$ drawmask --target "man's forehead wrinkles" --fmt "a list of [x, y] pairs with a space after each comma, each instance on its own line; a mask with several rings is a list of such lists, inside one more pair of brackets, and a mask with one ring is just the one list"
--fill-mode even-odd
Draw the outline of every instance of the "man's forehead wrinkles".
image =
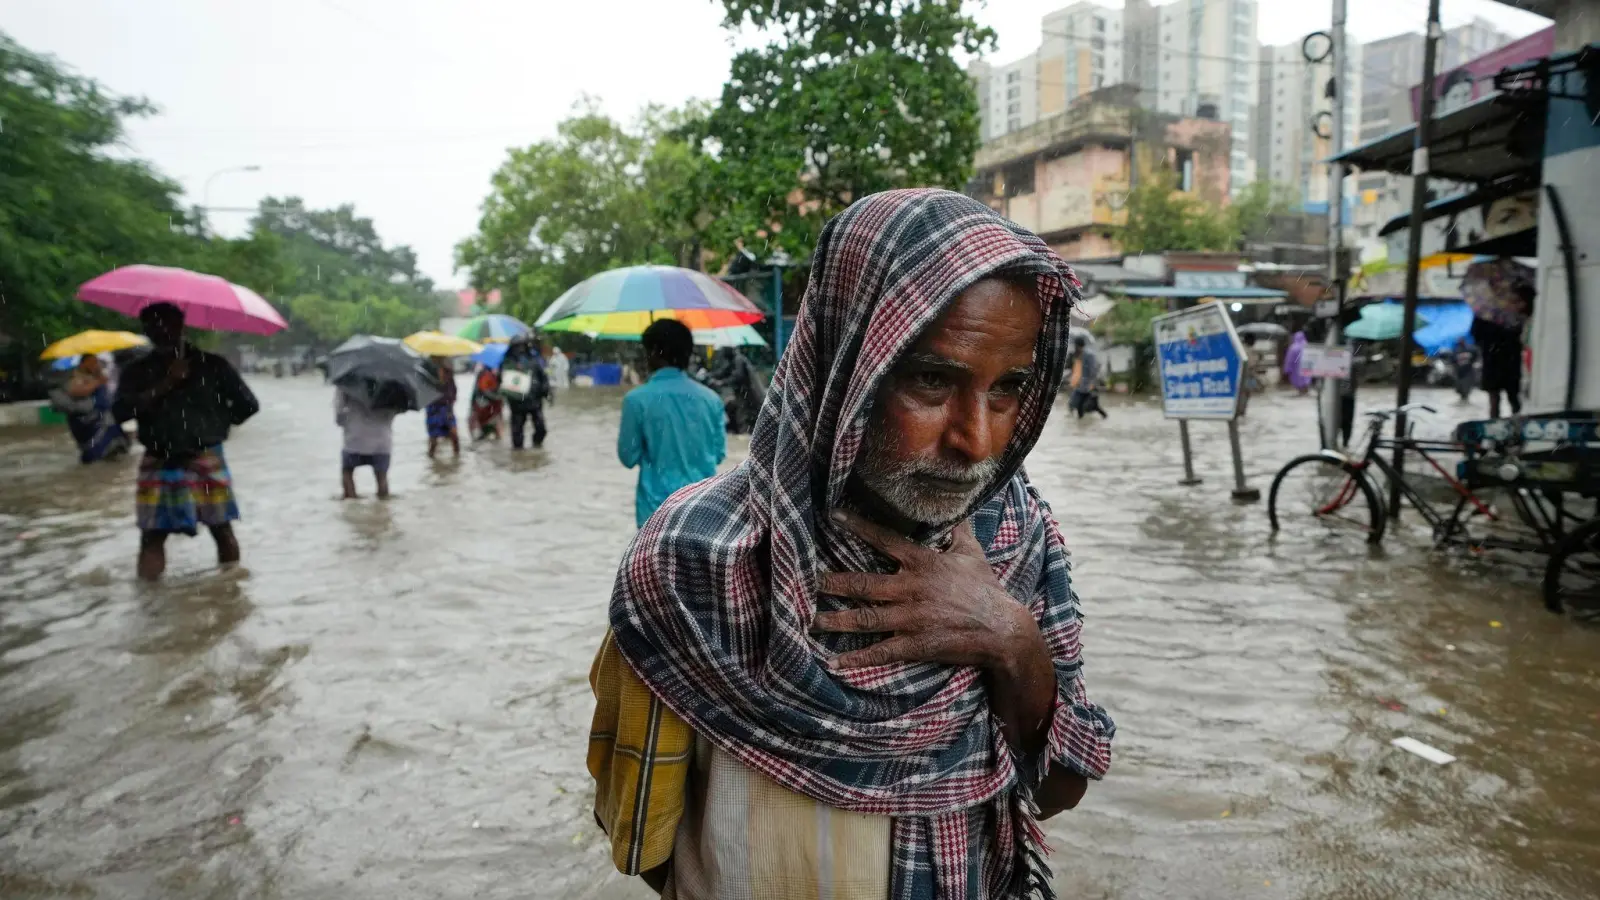
[[917, 351], [910, 351], [901, 360], [902, 364], [911, 364], [956, 369], [964, 371], [970, 371], [972, 367], [965, 363], [933, 352]]

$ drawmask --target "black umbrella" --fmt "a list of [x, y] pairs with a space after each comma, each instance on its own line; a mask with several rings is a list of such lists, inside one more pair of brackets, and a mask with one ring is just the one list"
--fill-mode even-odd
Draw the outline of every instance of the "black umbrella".
[[428, 360], [397, 339], [364, 335], [357, 335], [347, 340], [327, 356], [325, 370], [328, 381], [352, 391], [374, 409], [420, 410], [439, 397], [441, 392], [436, 372]]

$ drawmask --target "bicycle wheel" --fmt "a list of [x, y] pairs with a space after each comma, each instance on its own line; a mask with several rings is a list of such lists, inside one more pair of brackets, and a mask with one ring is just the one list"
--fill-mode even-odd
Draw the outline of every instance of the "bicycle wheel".
[[1329, 531], [1360, 535], [1370, 544], [1381, 542], [1385, 523], [1383, 506], [1375, 489], [1365, 473], [1349, 464], [1325, 456], [1312, 454], [1291, 460], [1275, 476], [1269, 491], [1268, 510], [1272, 527], [1275, 531], [1287, 525], [1310, 521]]
[[1570, 606], [1575, 606], [1585, 612], [1600, 612], [1600, 519], [1594, 519], [1569, 532], [1557, 545], [1547, 565], [1543, 587], [1545, 603], [1550, 611], [1560, 613]]

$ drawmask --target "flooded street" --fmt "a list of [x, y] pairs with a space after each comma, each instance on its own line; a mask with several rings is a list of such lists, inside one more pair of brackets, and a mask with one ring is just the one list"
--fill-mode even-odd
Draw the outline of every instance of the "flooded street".
[[[601, 390], [567, 392], [551, 411], [547, 448], [515, 456], [504, 444], [428, 462], [420, 414], [397, 420], [393, 500], [341, 503], [329, 389], [314, 379], [254, 380], [264, 410], [226, 446], [242, 508], [243, 569], [218, 573], [209, 539], [171, 541], [167, 581], [150, 588], [134, 583], [133, 461], [80, 468], [64, 429], [0, 431], [0, 896], [8, 898], [649, 898], [642, 883], [615, 875], [593, 816], [584, 755], [592, 698], [585, 678], [602, 631], [616, 561], [633, 530], [633, 474], [614, 461], [619, 395]], [[1272, 538], [1263, 505], [1233, 506], [1224, 427], [1194, 425], [1202, 486], [1183, 489], [1176, 429], [1154, 405], [1108, 402], [1110, 421], [1071, 421], [1062, 402], [1028, 468], [1065, 528], [1088, 621], [1085, 642], [1090, 691], [1120, 725], [1112, 774], [1049, 828], [1062, 898], [1587, 898], [1600, 896], [1600, 629], [1544, 613], [1533, 573], [1431, 556], [1416, 515], [1377, 552], [1296, 532]], [[1242, 429], [1249, 473], [1263, 494], [1280, 463], [1316, 446], [1312, 400], [1278, 394], [1254, 401]], [[1460, 757], [1440, 767], [1389, 746], [1406, 734]], [[1454, 418], [1467, 418], [1451, 394], [1422, 393]]]

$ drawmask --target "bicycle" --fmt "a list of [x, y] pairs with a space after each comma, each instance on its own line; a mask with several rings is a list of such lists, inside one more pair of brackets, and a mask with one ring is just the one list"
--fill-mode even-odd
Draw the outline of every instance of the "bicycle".
[[[1600, 601], [1600, 518], [1572, 511], [1567, 500], [1577, 497], [1580, 505], [1600, 494], [1592, 447], [1600, 437], [1593, 419], [1552, 417], [1462, 423], [1451, 442], [1382, 437], [1383, 424], [1403, 411], [1437, 412], [1427, 404], [1415, 403], [1403, 407], [1369, 412], [1361, 458], [1329, 449], [1295, 458], [1280, 469], [1268, 490], [1268, 516], [1275, 533], [1292, 514], [1308, 518], [1326, 527], [1356, 532], [1373, 546], [1383, 541], [1389, 512], [1375, 472], [1388, 479], [1433, 528], [1434, 546], [1463, 545], [1475, 552], [1502, 549], [1550, 556], [1543, 583], [1546, 607], [1560, 613], [1568, 601]], [[1402, 447], [1437, 473], [1454, 503], [1435, 505], [1418, 488], [1414, 474], [1400, 473], [1381, 451]], [[1510, 506], [1532, 538], [1474, 533], [1475, 519], [1488, 524], [1505, 521], [1501, 513], [1474, 489], [1504, 489]], [[1463, 457], [1453, 473], [1434, 456], [1445, 452]], [[1530, 443], [1553, 444], [1549, 450], [1529, 450]]]
[[[1498, 519], [1492, 507], [1476, 496], [1436, 460], [1433, 454], [1462, 452], [1460, 443], [1381, 437], [1384, 424], [1399, 413], [1420, 410], [1434, 414], [1435, 408], [1417, 402], [1404, 407], [1366, 412], [1369, 424], [1363, 436], [1366, 451], [1359, 459], [1331, 449], [1293, 459], [1278, 471], [1268, 493], [1268, 514], [1274, 532], [1281, 529], [1281, 505], [1303, 498], [1309, 501], [1304, 513], [1329, 527], [1349, 529], [1365, 534], [1368, 544], [1381, 544], [1389, 517], [1386, 503], [1372, 474], [1374, 469], [1399, 486], [1401, 493], [1434, 528], [1436, 542], [1455, 537], [1466, 530], [1461, 514]], [[1427, 463], [1457, 495], [1457, 505], [1447, 513], [1433, 505], [1381, 452], [1399, 446]]]

